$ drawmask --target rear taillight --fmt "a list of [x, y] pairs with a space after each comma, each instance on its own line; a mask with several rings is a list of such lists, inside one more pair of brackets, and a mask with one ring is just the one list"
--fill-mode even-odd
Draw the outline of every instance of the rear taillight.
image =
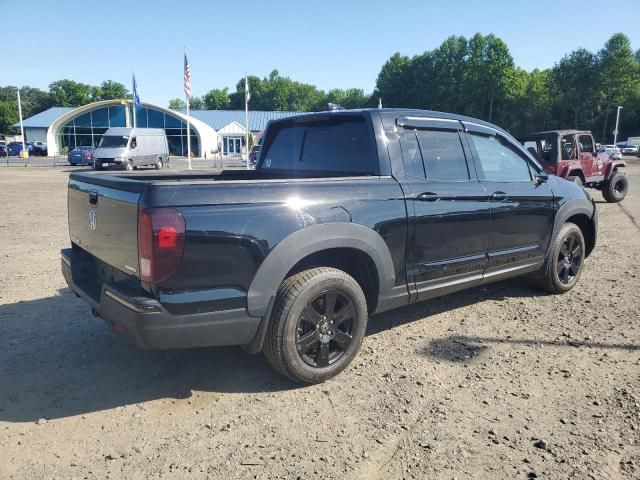
[[185, 223], [184, 218], [177, 210], [169, 208], [153, 208], [139, 211], [138, 222], [138, 243], [140, 280], [151, 283], [158, 283], [168, 278], [178, 270], [182, 259], [185, 235]]
[[548, 173], [552, 173], [552, 174], [556, 173], [556, 169], [555, 165], [547, 165], [545, 169]]

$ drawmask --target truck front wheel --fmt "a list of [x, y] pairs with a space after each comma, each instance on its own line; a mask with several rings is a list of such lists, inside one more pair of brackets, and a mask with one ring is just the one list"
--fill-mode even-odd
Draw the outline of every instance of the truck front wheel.
[[579, 279], [583, 268], [586, 250], [584, 238], [581, 230], [575, 223], [567, 222], [562, 227], [551, 244], [547, 260], [542, 271], [534, 275], [531, 279], [534, 285], [551, 293], [557, 294], [566, 293], [576, 285]]
[[608, 180], [603, 183], [602, 192], [603, 196], [607, 202], [614, 203], [622, 201], [626, 196], [628, 189], [628, 179], [624, 174], [617, 172]]
[[336, 268], [320, 267], [303, 271], [287, 278], [280, 287], [276, 299], [264, 346], [265, 357], [276, 370], [300, 384], [316, 384], [332, 378], [346, 368], [357, 354], [365, 333], [367, 321], [367, 302], [361, 287], [350, 275]]

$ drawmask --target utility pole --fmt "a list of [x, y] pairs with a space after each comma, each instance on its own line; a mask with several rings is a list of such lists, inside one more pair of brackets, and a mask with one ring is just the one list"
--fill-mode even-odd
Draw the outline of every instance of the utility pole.
[[21, 154], [25, 160], [25, 166], [29, 166], [28, 153], [26, 149], [24, 132], [23, 123], [22, 111], [21, 104], [20, 89], [17, 89], [17, 95], [19, 115], [20, 124], [20, 128], [22, 140], [22, 150]]
[[616, 123], [614, 133], [614, 145], [616, 145], [619, 131], [619, 124], [620, 112], [623, 107], [622, 106], [618, 106], [617, 108]]

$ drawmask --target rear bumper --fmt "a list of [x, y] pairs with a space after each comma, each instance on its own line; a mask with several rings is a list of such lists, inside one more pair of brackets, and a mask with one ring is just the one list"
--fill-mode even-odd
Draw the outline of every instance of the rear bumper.
[[63, 275], [71, 290], [89, 304], [96, 315], [104, 319], [113, 330], [123, 335], [127, 340], [141, 348], [161, 349], [250, 344], [257, 333], [261, 318], [248, 316], [245, 308], [185, 315], [172, 315], [156, 300], [129, 286], [103, 284], [98, 287], [83, 281], [79, 269], [78, 260], [72, 249], [66, 249], [61, 251], [61, 266]]

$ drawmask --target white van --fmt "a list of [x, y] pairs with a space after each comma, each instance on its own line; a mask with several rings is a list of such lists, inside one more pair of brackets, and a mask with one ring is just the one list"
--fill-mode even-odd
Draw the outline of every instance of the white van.
[[109, 128], [102, 137], [100, 142], [94, 153], [94, 168], [98, 170], [111, 165], [116, 165], [131, 171], [140, 166], [153, 166], [158, 170], [168, 163], [168, 144], [164, 129], [142, 128]]

